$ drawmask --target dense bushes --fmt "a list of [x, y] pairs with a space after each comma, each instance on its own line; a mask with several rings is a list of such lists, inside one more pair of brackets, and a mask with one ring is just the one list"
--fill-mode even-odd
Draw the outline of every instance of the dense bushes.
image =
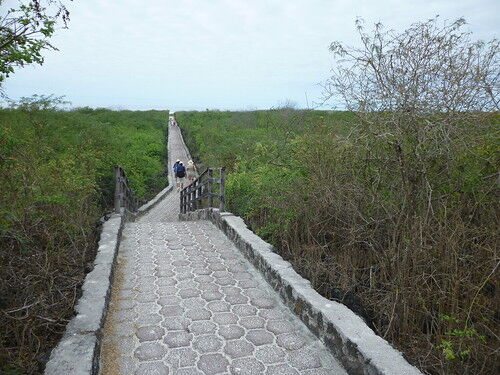
[[278, 251], [326, 297], [342, 301], [364, 317], [377, 332], [403, 351], [410, 361], [429, 374], [497, 374], [499, 340], [495, 332], [497, 325], [498, 252], [496, 242], [498, 231], [498, 115], [493, 115], [483, 122], [457, 124], [441, 138], [442, 128], [422, 125], [413, 132], [394, 134], [392, 129], [373, 129], [363, 126], [352, 114], [339, 112], [299, 111], [285, 109], [242, 113], [218, 112], [182, 112], [176, 114], [191, 151], [199, 163], [216, 166], [225, 165], [229, 171], [226, 188], [228, 209], [243, 216], [256, 232], [277, 246]]
[[42, 362], [63, 331], [73, 312], [73, 306], [78, 297], [78, 290], [84, 276], [91, 268], [96, 244], [96, 222], [111, 206], [114, 186], [112, 165], [122, 165], [140, 199], [144, 201], [166, 184], [163, 162], [166, 155], [164, 138], [168, 113], [163, 111], [134, 112], [84, 108], [67, 112], [51, 109], [38, 100], [25, 102], [15, 109], [0, 109], [0, 310], [0, 371], [31, 374], [37, 372], [37, 359]]

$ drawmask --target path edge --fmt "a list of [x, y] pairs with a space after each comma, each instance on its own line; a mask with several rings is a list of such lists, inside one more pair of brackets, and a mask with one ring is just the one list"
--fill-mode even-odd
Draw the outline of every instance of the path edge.
[[407, 362], [401, 353], [395, 349], [385, 340], [379, 336], [357, 315], [343, 304], [329, 300], [321, 295], [312, 288], [309, 280], [305, 279], [294, 270], [292, 265], [275, 252], [272, 246], [254, 233], [247, 227], [242, 218], [227, 212], [221, 212], [217, 209], [210, 208], [179, 215], [180, 220], [188, 221], [201, 220], [208, 220], [215, 224], [236, 246], [244, 255], [261, 273], [274, 290], [277, 291], [283, 301], [328, 348], [350, 375], [423, 375], [418, 369]]
[[113, 214], [103, 223], [93, 270], [86, 275], [82, 288], [82, 294], [75, 307], [76, 314], [67, 325], [65, 333], [57, 345], [52, 351], [44, 372], [45, 375], [82, 375], [97, 374], [99, 370], [99, 363], [101, 340], [101, 332], [106, 316], [110, 299], [111, 287], [121, 235], [127, 216], [123, 214]]

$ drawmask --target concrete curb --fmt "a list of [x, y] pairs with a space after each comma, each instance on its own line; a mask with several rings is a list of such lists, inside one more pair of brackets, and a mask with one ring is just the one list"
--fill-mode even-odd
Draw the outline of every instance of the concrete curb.
[[123, 215], [113, 214], [108, 220], [103, 223], [97, 254], [94, 263], [94, 268], [86, 277], [82, 289], [82, 295], [75, 308], [77, 314], [72, 319], [66, 327], [66, 332], [58, 344], [52, 351], [44, 373], [48, 375], [86, 375], [98, 373], [101, 328], [104, 322], [109, 302], [116, 255], [118, 250], [122, 231], [125, 220]]
[[136, 213], [133, 214], [133, 218], [136, 219], [141, 216], [145, 214], [150, 210], [158, 203], [169, 193], [171, 192], [174, 186], [174, 184], [170, 181], [171, 179], [170, 175], [168, 176], [169, 184], [166, 188], [161, 191], [152, 199], [143, 205], [138, 209]]
[[209, 220], [222, 230], [263, 275], [268, 283], [277, 291], [284, 302], [308, 327], [314, 334], [320, 338], [342, 364], [349, 374], [378, 375], [422, 375], [420, 371], [405, 360], [400, 352], [390, 346], [388, 342], [375, 334], [362, 319], [344, 305], [324, 298], [311, 287], [310, 282], [295, 272], [290, 263], [274, 252], [272, 246], [260, 238], [249, 229], [241, 218], [229, 213], [222, 213], [217, 209], [205, 209], [179, 215], [180, 220]]

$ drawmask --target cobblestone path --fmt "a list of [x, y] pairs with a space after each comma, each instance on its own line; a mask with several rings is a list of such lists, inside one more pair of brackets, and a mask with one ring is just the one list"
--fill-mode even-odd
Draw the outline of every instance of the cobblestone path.
[[[135, 374], [139, 375], [190, 374], [283, 374], [346, 374], [318, 339], [286, 308], [260, 275], [225, 236], [209, 221], [178, 222], [178, 194], [174, 190], [148, 214], [136, 222], [127, 223], [122, 237], [109, 312], [103, 334], [101, 361], [101, 374]], [[186, 151], [177, 129], [170, 129], [169, 148], [171, 159], [187, 159]]]

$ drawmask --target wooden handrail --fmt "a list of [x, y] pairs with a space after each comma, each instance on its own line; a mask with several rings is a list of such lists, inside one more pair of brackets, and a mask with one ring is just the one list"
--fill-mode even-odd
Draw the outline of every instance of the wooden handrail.
[[115, 171], [115, 188], [114, 205], [116, 213], [121, 213], [122, 208], [131, 212], [137, 211], [138, 202], [136, 198], [132, 189], [131, 189], [123, 167], [117, 165], [114, 167]]
[[[208, 207], [218, 207], [222, 213], [225, 209], [225, 168], [208, 168], [202, 173], [192, 183], [183, 189], [180, 194], [180, 212], [184, 213]], [[218, 200], [218, 206], [215, 206], [214, 200]]]

